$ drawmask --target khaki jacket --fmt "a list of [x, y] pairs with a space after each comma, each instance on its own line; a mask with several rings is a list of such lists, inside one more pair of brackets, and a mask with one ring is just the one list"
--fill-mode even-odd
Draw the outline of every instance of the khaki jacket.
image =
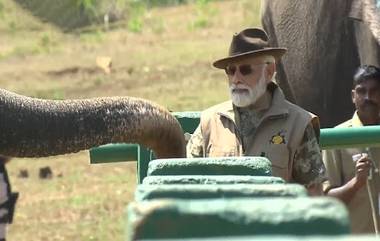
[[311, 121], [316, 132], [316, 136], [319, 137], [319, 121], [317, 117], [297, 106], [285, 100], [283, 93], [279, 88], [274, 88], [272, 102], [269, 108], [261, 119], [255, 133], [249, 137], [244, 151], [236, 121], [235, 112], [231, 101], [225, 102], [210, 108], [202, 113], [200, 126], [203, 138], [203, 144], [204, 156], [214, 157], [223, 156], [266, 156], [272, 163], [272, 168], [273, 176], [277, 176], [281, 177], [287, 181], [292, 181], [293, 160], [295, 152], [301, 141], [307, 126]]
[[[324, 190], [326, 193], [329, 189], [342, 186], [352, 179], [355, 175], [355, 164], [352, 160], [353, 155], [361, 153], [368, 153], [371, 159], [379, 166], [380, 154], [380, 148], [348, 148], [346, 149], [329, 150], [323, 151], [323, 160], [325, 164], [328, 177], [328, 181], [324, 183]], [[355, 195], [348, 205], [351, 222], [352, 230], [353, 233], [374, 233], [375, 231], [369, 194], [367, 187], [365, 186], [357, 191]], [[378, 216], [379, 212], [379, 198], [378, 196], [380, 192], [380, 178], [379, 173], [374, 173], [373, 177], [369, 182], [369, 187], [373, 195], [372, 199], [374, 204], [375, 212]], [[336, 128], [343, 127], [359, 127], [363, 125], [355, 112], [352, 119], [345, 122], [337, 126]]]

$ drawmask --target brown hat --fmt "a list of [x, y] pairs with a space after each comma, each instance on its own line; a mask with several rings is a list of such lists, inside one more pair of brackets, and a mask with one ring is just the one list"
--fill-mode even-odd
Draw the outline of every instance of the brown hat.
[[213, 63], [213, 66], [217, 68], [224, 69], [229, 63], [238, 61], [245, 58], [249, 56], [271, 55], [278, 59], [286, 52], [286, 48], [279, 48], [269, 47], [268, 39], [268, 35], [262, 29], [256, 28], [249, 28], [244, 30], [239, 33], [235, 33], [232, 39], [229, 51], [229, 57], [223, 58], [218, 60]]

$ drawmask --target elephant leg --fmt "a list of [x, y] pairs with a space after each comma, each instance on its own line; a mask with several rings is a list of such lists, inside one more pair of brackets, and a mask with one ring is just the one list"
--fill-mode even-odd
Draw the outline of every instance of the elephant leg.
[[268, 33], [272, 45], [284, 47], [288, 49], [281, 62], [283, 66], [278, 75], [280, 85], [284, 90], [285, 94], [288, 94], [283, 84], [285, 82], [290, 86], [297, 104], [319, 116], [323, 127], [331, 127], [349, 118], [352, 114], [352, 106], [350, 95], [352, 84], [352, 76], [359, 63], [354, 40], [354, 36], [351, 24], [347, 19], [347, 12], [353, 0], [266, 0], [262, 0], [262, 23], [264, 28]]
[[361, 65], [372, 65], [379, 66], [380, 62], [380, 46], [378, 42], [377, 42], [369, 28], [368, 24], [365, 22], [357, 20], [353, 20], [355, 35], [357, 48], [359, 53], [360, 61]]
[[293, 90], [289, 82], [287, 77], [286, 72], [284, 69], [284, 66], [281, 60], [277, 64], [277, 69], [276, 71], [278, 78], [276, 78], [276, 83], [277, 81], [280, 87], [283, 91], [285, 95], [287, 100], [295, 104], [297, 104], [297, 101]]
[[[273, 46], [278, 46], [278, 41], [276, 37], [275, 29], [274, 24], [272, 20], [272, 12], [268, 1], [262, 1], [261, 4], [262, 4], [261, 13], [261, 21], [264, 29], [268, 34], [270, 37], [270, 45]], [[286, 99], [293, 103], [297, 103], [294, 91], [288, 80], [286, 72], [284, 68], [284, 66], [281, 60], [275, 65], [277, 65], [276, 74], [276, 81], [280, 87], [283, 91], [286, 97]]]

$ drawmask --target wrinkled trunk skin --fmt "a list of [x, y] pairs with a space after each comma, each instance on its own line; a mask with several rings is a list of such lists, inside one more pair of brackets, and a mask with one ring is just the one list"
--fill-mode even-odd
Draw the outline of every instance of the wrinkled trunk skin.
[[263, 27], [268, 33], [273, 45], [289, 48], [287, 52], [282, 59], [283, 74], [279, 73], [279, 82], [289, 82], [293, 93], [289, 93], [285, 88], [284, 93], [288, 96], [294, 94], [294, 99], [298, 105], [316, 114], [320, 117], [322, 127], [331, 127], [351, 117], [353, 112], [353, 105], [351, 99], [352, 77], [360, 63], [354, 34], [353, 21], [348, 16], [351, 6], [352, 0], [262, 0], [262, 19]]
[[121, 142], [138, 143], [152, 149], [158, 158], [185, 157], [185, 142], [181, 127], [176, 119], [165, 109], [146, 100], [128, 97], [116, 97], [75, 100], [44, 100], [21, 96], [5, 90], [0, 89], [0, 154], [17, 157], [41, 157], [76, 152], [103, 144]]

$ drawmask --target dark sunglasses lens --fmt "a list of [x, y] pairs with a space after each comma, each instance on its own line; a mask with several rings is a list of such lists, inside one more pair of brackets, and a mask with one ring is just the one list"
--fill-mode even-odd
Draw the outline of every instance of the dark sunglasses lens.
[[252, 73], [253, 72], [251, 66], [249, 65], [243, 65], [239, 67], [240, 73], [243, 75], [248, 75]]
[[236, 71], [236, 66], [227, 66], [225, 69], [226, 74], [229, 75], [234, 75]]

